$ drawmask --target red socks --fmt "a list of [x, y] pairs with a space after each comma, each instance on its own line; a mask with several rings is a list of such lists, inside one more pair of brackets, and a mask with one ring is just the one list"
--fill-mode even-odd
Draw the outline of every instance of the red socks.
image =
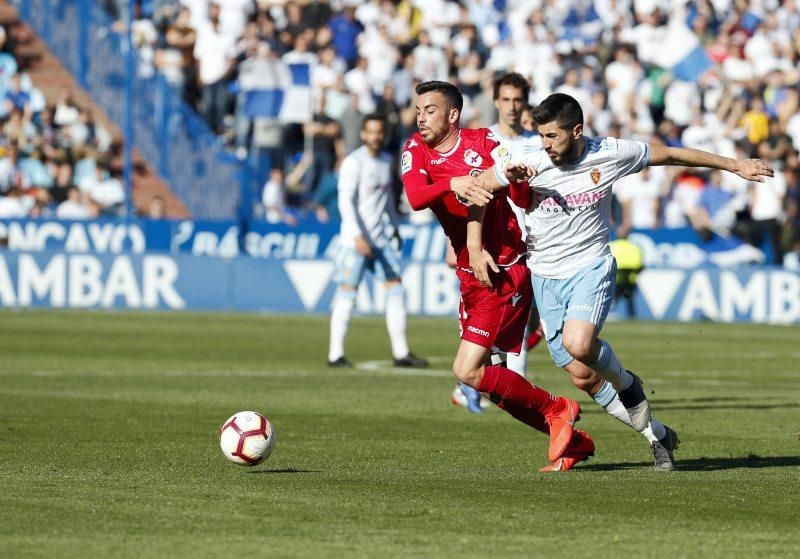
[[506, 400], [501, 399], [495, 404], [500, 408], [519, 421], [545, 434], [550, 435], [550, 429], [545, 420], [544, 416], [537, 410], [514, 404]]
[[544, 332], [540, 324], [535, 331], [530, 333], [525, 342], [528, 350], [532, 349], [534, 347], [541, 341], [544, 336]]
[[484, 369], [484, 374], [477, 388], [478, 391], [490, 394], [513, 405], [529, 408], [538, 412], [545, 417], [558, 413], [563, 405], [561, 400], [542, 389], [530, 383], [526, 379], [506, 368], [498, 365], [487, 365]]

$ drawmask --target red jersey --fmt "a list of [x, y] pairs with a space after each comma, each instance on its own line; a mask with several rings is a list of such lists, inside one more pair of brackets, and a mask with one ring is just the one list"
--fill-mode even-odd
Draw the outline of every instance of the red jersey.
[[[413, 134], [406, 144], [401, 157], [401, 176], [410, 205], [416, 210], [430, 207], [437, 217], [454, 248], [459, 268], [470, 269], [467, 247], [467, 205], [460, 201], [450, 189], [450, 178], [471, 175], [475, 176], [495, 164], [490, 152], [499, 144], [493, 137], [490, 129], [460, 129], [456, 145], [446, 153], [441, 153], [426, 145], [418, 132]], [[521, 239], [521, 229], [507, 199], [506, 189], [494, 193], [494, 197], [487, 207], [483, 223], [483, 245], [499, 266], [509, 266], [525, 254], [526, 248]]]

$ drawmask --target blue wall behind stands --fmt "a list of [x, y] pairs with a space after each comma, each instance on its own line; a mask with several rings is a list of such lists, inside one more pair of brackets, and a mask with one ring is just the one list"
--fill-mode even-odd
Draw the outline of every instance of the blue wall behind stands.
[[[0, 253], [0, 304], [4, 307], [111, 308], [268, 311], [282, 313], [327, 313], [334, 293], [332, 256], [337, 246], [337, 228], [331, 224], [297, 227], [259, 225], [241, 239], [235, 222], [149, 221], [111, 221], [71, 222], [40, 220], [1, 220], [0, 235], [8, 247]], [[723, 269], [703, 264], [703, 248], [688, 230], [668, 236], [681, 241], [669, 244], [660, 233], [638, 232], [650, 240], [644, 243], [648, 268], [641, 274], [635, 303], [641, 319], [680, 320], [750, 321], [791, 324], [800, 322], [800, 274], [773, 267], [754, 266]], [[402, 228], [405, 284], [410, 313], [432, 316], [454, 316], [458, 302], [456, 275], [444, 264], [445, 240], [439, 226], [406, 226]], [[383, 312], [384, 296], [381, 286], [368, 280], [359, 293], [357, 307], [363, 313]]]

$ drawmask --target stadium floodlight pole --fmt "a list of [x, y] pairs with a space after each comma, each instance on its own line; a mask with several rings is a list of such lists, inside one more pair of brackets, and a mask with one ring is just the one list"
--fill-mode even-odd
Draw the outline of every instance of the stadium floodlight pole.
[[135, 75], [136, 65], [133, 36], [134, 8], [134, 0], [127, 0], [127, 24], [125, 38], [126, 54], [125, 71], [125, 92], [124, 96], [125, 100], [123, 154], [123, 178], [125, 190], [125, 214], [128, 219], [132, 214], [132, 155], [134, 140], [133, 111], [133, 82]]

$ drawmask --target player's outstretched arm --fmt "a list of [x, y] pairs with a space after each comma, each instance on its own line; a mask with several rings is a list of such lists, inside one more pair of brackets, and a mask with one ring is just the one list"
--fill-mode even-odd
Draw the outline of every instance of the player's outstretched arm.
[[467, 234], [467, 246], [470, 264], [474, 275], [479, 282], [485, 286], [491, 288], [492, 284], [489, 273], [489, 269], [498, 274], [499, 269], [490, 254], [483, 248], [482, 233], [482, 225], [486, 208], [480, 206], [474, 205], [469, 207], [468, 211]]
[[649, 165], [656, 166], [673, 165], [691, 167], [705, 167], [723, 170], [736, 174], [744, 179], [759, 182], [764, 182], [764, 177], [774, 177], [774, 172], [765, 161], [758, 159], [747, 159], [739, 160], [725, 157], [697, 149], [668, 147], [658, 144], [650, 144], [650, 158]]

